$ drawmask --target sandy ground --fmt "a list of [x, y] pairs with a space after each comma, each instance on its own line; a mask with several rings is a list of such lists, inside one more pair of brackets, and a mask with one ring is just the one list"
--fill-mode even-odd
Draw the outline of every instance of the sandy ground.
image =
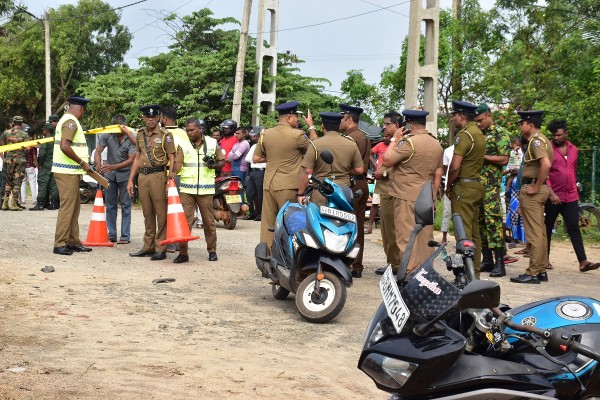
[[[191, 263], [175, 266], [172, 253], [165, 261], [152, 262], [146, 258], [130, 258], [127, 253], [141, 248], [143, 218], [139, 209], [133, 212], [132, 243], [111, 248], [95, 248], [93, 252], [66, 257], [51, 254], [57, 211], [31, 212], [0, 212], [0, 399], [299, 399], [312, 398], [335, 399], [387, 399], [357, 367], [364, 329], [380, 301], [378, 278], [372, 271], [385, 263], [378, 230], [367, 237], [364, 278], [356, 280], [348, 292], [346, 307], [334, 321], [324, 325], [313, 325], [302, 320], [295, 308], [292, 295], [285, 301], [274, 300], [267, 280], [263, 279], [255, 265], [252, 252], [259, 236], [259, 222], [241, 220], [232, 232], [219, 227], [218, 262], [208, 262], [203, 240], [191, 242]], [[556, 269], [549, 272], [550, 282], [535, 286], [510, 284], [507, 277], [498, 279], [503, 289], [503, 302], [514, 305], [554, 295], [574, 294], [600, 297], [599, 280], [600, 272], [580, 273], [570, 243], [555, 243], [551, 257]], [[81, 235], [85, 239], [92, 205], [83, 205], [80, 219]], [[523, 272], [527, 259], [508, 266], [509, 276]], [[600, 260], [600, 246], [587, 245], [589, 259]], [[152, 280], [163, 277], [175, 278], [176, 282], [153, 285]], [[44, 266], [54, 266], [54, 273], [40, 272]]]

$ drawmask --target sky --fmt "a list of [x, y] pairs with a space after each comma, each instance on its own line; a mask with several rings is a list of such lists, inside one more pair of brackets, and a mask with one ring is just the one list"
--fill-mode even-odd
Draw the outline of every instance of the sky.
[[[303, 75], [329, 79], [332, 85], [325, 88], [332, 94], [339, 94], [340, 86], [349, 70], [361, 70], [368, 83], [377, 83], [385, 66], [399, 63], [402, 43], [408, 31], [410, 0], [279, 0], [278, 53], [289, 51], [306, 62], [299, 66]], [[133, 35], [132, 47], [125, 57], [125, 62], [134, 69], [138, 66], [138, 58], [142, 56], [152, 56], [168, 50], [173, 30], [162, 21], [163, 16], [174, 13], [181, 17], [206, 7], [210, 8], [217, 18], [232, 16], [241, 22], [245, 0], [103, 0], [115, 8], [121, 7], [121, 23], [127, 26]], [[32, 14], [40, 16], [48, 9], [72, 2], [64, 0], [25, 0], [24, 4]], [[253, 0], [249, 32], [256, 37], [259, 0]], [[450, 9], [453, 0], [440, 0], [440, 7]], [[493, 0], [482, 0], [482, 6], [487, 9], [493, 5]], [[230, 29], [237, 28], [231, 24]]]

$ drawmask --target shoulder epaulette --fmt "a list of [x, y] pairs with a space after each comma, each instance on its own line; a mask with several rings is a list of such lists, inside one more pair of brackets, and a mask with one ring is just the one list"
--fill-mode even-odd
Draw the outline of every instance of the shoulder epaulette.
[[349, 140], [354, 141], [352, 142], [356, 142], [352, 137], [345, 135], [341, 135], [344, 137]]

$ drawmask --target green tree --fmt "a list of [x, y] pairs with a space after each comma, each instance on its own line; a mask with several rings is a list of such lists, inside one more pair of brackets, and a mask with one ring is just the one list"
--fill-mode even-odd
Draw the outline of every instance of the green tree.
[[[81, 84], [97, 74], [104, 74], [123, 64], [123, 57], [130, 47], [131, 36], [126, 27], [119, 24], [120, 17], [108, 4], [98, 0], [81, 0], [76, 4], [66, 4], [54, 9], [49, 9], [52, 77], [51, 81], [52, 93], [52, 111], [57, 112], [63, 105], [67, 97], [79, 93], [78, 89]], [[30, 122], [36, 121], [41, 122], [44, 117], [45, 101], [43, 97], [45, 84], [44, 67], [44, 31], [42, 22], [29, 14], [24, 7], [13, 8], [10, 20], [1, 26], [0, 45], [0, 107], [5, 115], [21, 114]]]

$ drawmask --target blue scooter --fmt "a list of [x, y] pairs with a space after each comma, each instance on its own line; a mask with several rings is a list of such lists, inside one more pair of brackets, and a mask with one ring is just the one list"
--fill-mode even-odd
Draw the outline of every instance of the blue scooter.
[[[306, 205], [286, 202], [277, 215], [271, 252], [269, 257], [267, 243], [259, 243], [255, 250], [256, 262], [264, 277], [271, 280], [273, 296], [277, 299], [284, 300], [291, 292], [296, 294], [295, 300], [298, 311], [303, 318], [314, 323], [324, 323], [336, 317], [344, 307], [346, 299], [346, 287], [352, 286], [352, 279], [349, 267], [358, 254], [361, 247], [356, 243], [357, 234], [356, 217], [353, 211], [353, 195], [350, 188], [338, 185], [329, 179], [320, 180], [311, 176], [307, 196], [316, 188], [327, 200], [327, 206], [320, 206], [310, 202]], [[321, 159], [331, 165], [334, 158], [329, 151], [325, 150], [320, 153]]]

